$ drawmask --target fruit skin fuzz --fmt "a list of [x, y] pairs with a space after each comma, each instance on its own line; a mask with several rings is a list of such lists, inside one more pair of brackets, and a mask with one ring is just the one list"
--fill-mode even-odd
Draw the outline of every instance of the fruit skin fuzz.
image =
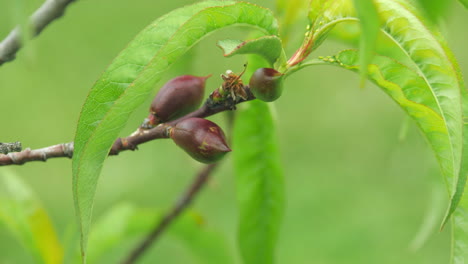
[[212, 75], [201, 77], [189, 75], [182, 75], [168, 81], [159, 91], [152, 102], [150, 107], [149, 124], [154, 126], [160, 123], [163, 123], [174, 120], [187, 114], [197, 109], [201, 104], [204, 98], [206, 79]]
[[213, 163], [221, 159], [226, 153], [231, 151], [226, 141], [225, 134], [219, 126], [213, 122], [202, 118], [189, 118], [184, 120], [183, 120], [169, 130], [169, 134], [173, 141], [193, 158], [198, 161], [204, 163]]
[[255, 71], [250, 79], [249, 84], [250, 89], [253, 94], [256, 98], [266, 102], [270, 102], [274, 101], [280, 97], [282, 93], [283, 87], [283, 74], [271, 68], [260, 68]]

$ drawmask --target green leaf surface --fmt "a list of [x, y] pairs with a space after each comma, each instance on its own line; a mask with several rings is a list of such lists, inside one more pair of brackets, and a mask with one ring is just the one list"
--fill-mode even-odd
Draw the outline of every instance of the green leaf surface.
[[[360, 22], [361, 29], [360, 46], [360, 65], [368, 65], [372, 59], [373, 56], [376, 49], [377, 38], [380, 31], [380, 22], [378, 13], [377, 9], [373, 0], [354, 0], [354, 5], [356, 9]], [[367, 67], [361, 67], [360, 72], [361, 82], [361, 86], [363, 86], [367, 73]]]
[[[452, 239], [451, 264], [463, 264], [468, 262], [468, 195], [465, 190], [461, 198], [459, 206], [455, 210], [452, 220]], [[468, 91], [461, 73], [460, 67], [455, 59], [454, 55], [448, 48], [446, 44], [444, 47], [448, 53], [454, 70], [455, 70], [461, 88], [463, 115], [463, 148], [462, 163], [459, 178], [464, 178], [465, 182], [468, 175]], [[460, 182], [464, 180], [463, 179], [458, 181]]]
[[319, 47], [320, 45], [326, 38], [331, 29], [336, 25], [342, 22], [349, 21], [358, 21], [358, 18], [356, 17], [354, 8], [351, 0], [335, 0], [331, 1], [327, 0], [316, 0], [310, 2], [308, 17], [309, 21], [305, 35], [304, 41], [300, 47], [288, 61], [288, 66], [291, 67], [305, 60], [311, 52]]
[[254, 100], [240, 107], [235, 123], [234, 132], [233, 150], [239, 213], [239, 224], [238, 241], [242, 256], [245, 264], [267, 264], [274, 263], [274, 253], [284, 208], [284, 180], [279, 158], [274, 121], [268, 104], [258, 100]]
[[[125, 203], [116, 205], [97, 220], [95, 225], [93, 225], [89, 241], [90, 248], [88, 254], [88, 259], [89, 263], [103, 263], [107, 254], [113, 253], [120, 245], [129, 241], [139, 241], [148, 234], [154, 227], [157, 221], [163, 215], [159, 210], [138, 208], [130, 204]], [[200, 263], [213, 264], [225, 263], [227, 264], [232, 263], [232, 255], [228, 248], [225, 238], [213, 230], [204, 225], [200, 216], [192, 212], [188, 211], [175, 221], [167, 230], [166, 234], [175, 238], [183, 243]], [[123, 257], [129, 252], [123, 252]]]
[[443, 159], [438, 160], [448, 187], [451, 198], [449, 209], [444, 222], [449, 218], [457, 206], [464, 189], [466, 177], [459, 175], [461, 165], [462, 143], [462, 114], [460, 86], [457, 73], [452, 64], [452, 57], [445, 45], [440, 34], [434, 29], [429, 29], [413, 6], [404, 1], [396, 0], [377, 0], [381, 17], [386, 22], [383, 26], [383, 32], [399, 46], [407, 55], [413, 63], [412, 67], [421, 75], [433, 93], [438, 105], [438, 109], [448, 131], [450, 144], [439, 147], [447, 149]]
[[[415, 71], [417, 76], [421, 76], [431, 92], [437, 105], [429, 107], [441, 116], [448, 135], [449, 143], [437, 144], [437, 148], [432, 145], [448, 187], [451, 198], [449, 208], [444, 223], [454, 211], [458, 204], [466, 182], [466, 176], [460, 173], [462, 150], [462, 117], [460, 87], [458, 80], [458, 74], [452, 63], [454, 59], [439, 32], [434, 28], [429, 28], [414, 6], [403, 0], [374, 0], [382, 22], [381, 29], [385, 36], [393, 42], [406, 56], [409, 63], [407, 66]], [[353, 15], [349, 7], [351, 0], [323, 1], [312, 1], [309, 16], [311, 23], [311, 28], [306, 39], [312, 39], [311, 44], [315, 46], [325, 38], [328, 31], [338, 23], [346, 21], [353, 21]], [[289, 65], [294, 65], [291, 61], [302, 61], [294, 57], [289, 60]]]
[[142, 31], [115, 59], [91, 90], [82, 110], [75, 138], [75, 146], [73, 158], [73, 190], [76, 212], [82, 237], [81, 244], [83, 257], [85, 256], [86, 246], [92, 210], [94, 196], [99, 175], [106, 157], [114, 141], [124, 126], [133, 110], [137, 108], [147, 97], [154, 86], [160, 79], [162, 75], [175, 61], [207, 34], [224, 27], [237, 24], [248, 25], [258, 28], [268, 35], [276, 35], [278, 30], [277, 23], [270, 10], [249, 3], [229, 1], [206, 1], [178, 9], [158, 19]]
[[[468, 195], [465, 191], [461, 198], [459, 206], [456, 209], [452, 221], [452, 234], [453, 244], [451, 259], [451, 264], [464, 264], [468, 262]], [[468, 92], [464, 89], [462, 94], [463, 98], [464, 126], [464, 133], [463, 141], [464, 140], [461, 173], [460, 175], [465, 175], [465, 178], [468, 173]], [[463, 84], [463, 80], [460, 78], [461, 83]], [[455, 64], [455, 67], [458, 68], [458, 65]]]
[[256, 54], [262, 57], [268, 61], [270, 65], [273, 65], [282, 54], [282, 47], [281, 40], [276, 36], [266, 36], [255, 39], [245, 41], [228, 39], [218, 41], [217, 46], [222, 49], [225, 57], [230, 57], [235, 55], [244, 54]]
[[459, 0], [462, 5], [466, 8], [468, 9], [468, 0]]
[[447, 14], [447, 12], [453, 2], [452, 0], [447, 0], [443, 1], [437, 0], [413, 0], [413, 1], [417, 2], [418, 6], [423, 10], [421, 10], [425, 17], [429, 21], [433, 24], [437, 24], [441, 18], [444, 18]]
[[21, 243], [34, 258], [36, 263], [57, 264], [62, 263], [63, 251], [50, 218], [38, 199], [31, 190], [19, 177], [9, 170], [3, 168], [0, 177], [0, 223], [5, 225]]

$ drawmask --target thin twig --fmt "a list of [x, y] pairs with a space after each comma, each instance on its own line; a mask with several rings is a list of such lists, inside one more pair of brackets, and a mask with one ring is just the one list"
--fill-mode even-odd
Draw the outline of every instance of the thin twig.
[[214, 163], [205, 166], [198, 174], [194, 180], [189, 187], [180, 198], [173, 208], [159, 221], [158, 221], [153, 229], [142, 242], [135, 247], [128, 256], [122, 263], [125, 264], [132, 264], [145, 253], [148, 248], [153, 244], [168, 227], [173, 221], [185, 209], [191, 204], [196, 196], [208, 180], [213, 170], [214, 170], [218, 163]]
[[[63, 15], [67, 6], [75, 0], [46, 0], [33, 14], [30, 18], [29, 25], [29, 29], [31, 30], [32, 38], [40, 34], [46, 26]], [[6, 62], [11, 61], [15, 59], [16, 54], [22, 45], [21, 40], [21, 35], [20, 28], [16, 26], [9, 34], [0, 44], [0, 65]]]
[[[178, 119], [167, 123], [162, 124], [150, 129], [143, 129], [139, 128], [135, 133], [127, 137], [117, 139], [114, 143], [110, 150], [109, 155], [118, 155], [121, 151], [130, 150], [136, 150], [139, 144], [158, 139], [169, 137], [167, 131], [170, 127], [185, 119], [192, 117], [198, 117], [202, 118], [210, 116], [223, 111], [235, 109], [236, 104], [255, 99], [246, 85], [245, 89], [246, 89], [248, 95], [247, 99], [237, 98], [236, 100], [228, 99], [219, 104], [215, 102], [214, 104], [210, 97], [201, 108]], [[70, 142], [33, 150], [28, 148], [20, 152], [14, 152], [6, 154], [0, 154], [0, 166], [11, 165], [21, 165], [27, 162], [34, 161], [45, 161], [51, 158], [55, 158], [66, 157], [71, 158], [73, 154], [73, 142]]]
[[[193, 200], [195, 196], [201, 189], [208, 180], [210, 175], [219, 163], [207, 165], [200, 171], [187, 190], [183, 194], [180, 199], [161, 221], [157, 222], [151, 233], [146, 236], [131, 252], [122, 264], [129, 264], [133, 263], [144, 254], [168, 226], [173, 221], [177, 218], [184, 209], [188, 207]], [[229, 136], [228, 139], [229, 143], [232, 139], [232, 133], [234, 121], [234, 112], [227, 112], [227, 132]]]

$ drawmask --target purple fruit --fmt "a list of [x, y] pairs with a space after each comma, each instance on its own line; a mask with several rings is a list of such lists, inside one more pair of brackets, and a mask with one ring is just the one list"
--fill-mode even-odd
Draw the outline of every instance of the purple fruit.
[[159, 123], [164, 123], [168, 121], [174, 120], [195, 110], [199, 107], [204, 97], [205, 80], [211, 76], [200, 77], [189, 75], [184, 75], [175, 78], [167, 82], [159, 91], [151, 104], [150, 111], [150, 115], [149, 119], [151, 124], [155, 125]]
[[191, 157], [200, 162], [205, 163], [212, 163], [221, 159], [226, 153], [231, 151], [226, 142], [226, 139], [224, 133], [218, 125], [208, 120], [200, 118], [189, 118], [180, 122], [173, 127], [170, 132], [170, 136], [178, 146], [188, 153]]
[[260, 68], [255, 71], [250, 79], [249, 84], [250, 89], [254, 96], [262, 101], [271, 102], [279, 98], [281, 95], [283, 87], [283, 74], [271, 68]]

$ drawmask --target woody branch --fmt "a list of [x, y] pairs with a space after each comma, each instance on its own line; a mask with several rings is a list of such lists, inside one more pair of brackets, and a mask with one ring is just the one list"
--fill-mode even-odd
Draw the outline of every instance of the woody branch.
[[[27, 28], [31, 30], [31, 36], [34, 37], [38, 35], [53, 21], [57, 19], [63, 15], [65, 11], [69, 4], [75, 0], [46, 0], [33, 14], [30, 18], [29, 23], [29, 28]], [[22, 46], [21, 39], [21, 32], [19, 27], [17, 27], [11, 31], [4, 40], [0, 42], [0, 65], [15, 59], [16, 54]]]
[[[121, 152], [127, 150], [136, 150], [139, 145], [153, 140], [170, 137], [167, 132], [169, 128], [188, 118], [195, 117], [204, 118], [228, 110], [234, 110], [237, 104], [255, 99], [247, 85], [243, 87], [246, 95], [245, 99], [241, 97], [234, 98], [229, 96], [223, 100], [219, 101], [213, 100], [213, 92], [201, 108], [178, 119], [166, 123], [160, 124], [158, 126], [148, 129], [141, 127], [137, 129], [134, 133], [127, 137], [119, 138], [115, 141], [110, 150], [109, 155], [117, 155]], [[21, 165], [28, 162], [35, 161], [46, 161], [51, 158], [60, 158], [64, 157], [71, 158], [73, 155], [74, 143], [70, 142], [33, 150], [28, 148], [19, 152], [11, 152], [7, 154], [0, 154], [0, 166], [13, 165]]]

